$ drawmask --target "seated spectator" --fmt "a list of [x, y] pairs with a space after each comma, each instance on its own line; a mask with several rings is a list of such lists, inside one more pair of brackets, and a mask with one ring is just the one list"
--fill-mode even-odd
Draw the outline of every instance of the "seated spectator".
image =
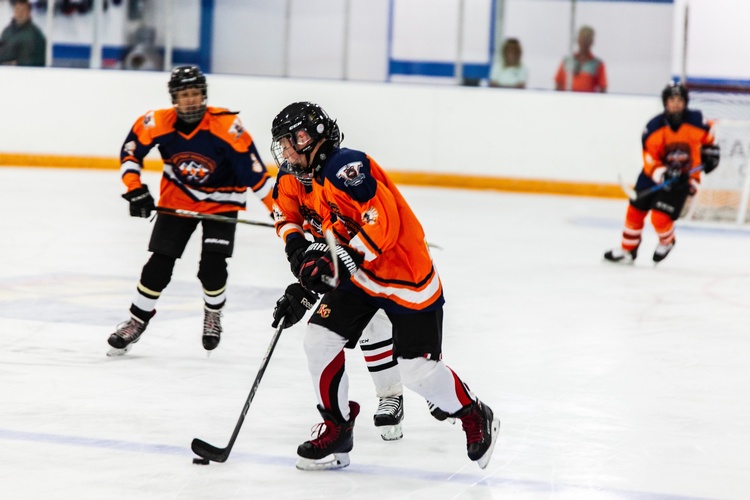
[[28, 0], [14, 0], [13, 5], [13, 17], [10, 23], [2, 32], [0, 36], [0, 64], [24, 66], [45, 66], [46, 41], [42, 32], [31, 20], [31, 7]]
[[571, 56], [565, 57], [559, 67], [555, 78], [556, 90], [570, 90], [578, 92], [606, 92], [607, 86], [607, 81], [604, 62], [592, 54], [591, 50], [594, 40], [594, 30], [588, 26], [582, 26], [578, 34], [578, 45], [579, 51]]
[[528, 77], [528, 72], [526, 67], [522, 65], [521, 61], [522, 49], [519, 41], [514, 38], [509, 38], [502, 44], [500, 62], [496, 61], [493, 65], [490, 77], [490, 86], [495, 87], [518, 88], [525, 88]]

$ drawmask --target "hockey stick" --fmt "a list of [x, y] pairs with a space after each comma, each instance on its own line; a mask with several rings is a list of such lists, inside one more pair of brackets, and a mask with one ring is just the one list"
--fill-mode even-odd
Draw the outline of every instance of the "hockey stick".
[[208, 460], [221, 463], [226, 461], [231, 451], [259, 385], [283, 329], [284, 317], [279, 320], [279, 325], [275, 331], [270, 344], [264, 357], [237, 423], [228, 444], [225, 448], [219, 448], [197, 438], [193, 439], [191, 446], [192, 451], [201, 457]]
[[211, 220], [229, 223], [241, 224], [245, 224], [265, 227], [274, 228], [274, 224], [269, 222], [255, 221], [243, 219], [239, 219], [213, 214], [209, 214], [179, 209], [174, 209], [162, 207], [157, 207], [156, 212], [161, 213], [204, 220]]
[[332, 230], [328, 229], [324, 234], [327, 245], [328, 245], [332, 260], [334, 269], [334, 276], [331, 277], [326, 275], [321, 276], [321, 280], [327, 285], [333, 288], [337, 287], [339, 283], [339, 264], [336, 249], [337, 244], [336, 239]]
[[[656, 192], [664, 189], [678, 182], [680, 178], [678, 177], [671, 178], [661, 183], [637, 192], [626, 185], [622, 180], [621, 176], [618, 175], [618, 179], [620, 183], [621, 188], [631, 201], [637, 201], [646, 197]], [[704, 167], [702, 164], [691, 169], [688, 173], [689, 176], [696, 172], [702, 171]]]

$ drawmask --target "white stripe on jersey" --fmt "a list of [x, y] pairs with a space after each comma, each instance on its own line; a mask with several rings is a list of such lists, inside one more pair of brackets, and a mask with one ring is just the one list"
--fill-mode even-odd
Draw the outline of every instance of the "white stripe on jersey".
[[374, 282], [361, 269], [350, 279], [354, 282], [361, 288], [373, 295], [378, 296], [385, 295], [388, 297], [396, 297], [402, 301], [413, 304], [416, 306], [423, 306], [429, 301], [440, 288], [440, 280], [437, 271], [433, 269], [433, 274], [428, 284], [420, 290], [391, 286], [384, 286]]
[[246, 192], [223, 192], [217, 191], [208, 193], [193, 189], [190, 186], [186, 185], [175, 176], [172, 164], [164, 163], [164, 174], [169, 180], [185, 189], [198, 201], [203, 201], [221, 203], [232, 203], [239, 206], [245, 206], [246, 196]]

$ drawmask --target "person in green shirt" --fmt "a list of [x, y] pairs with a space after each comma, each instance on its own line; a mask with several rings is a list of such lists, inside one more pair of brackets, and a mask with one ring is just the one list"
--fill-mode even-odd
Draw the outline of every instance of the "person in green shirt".
[[31, 7], [28, 0], [16, 0], [13, 4], [13, 17], [10, 23], [2, 32], [0, 36], [0, 64], [24, 66], [45, 66], [46, 42], [43, 32], [31, 21]]

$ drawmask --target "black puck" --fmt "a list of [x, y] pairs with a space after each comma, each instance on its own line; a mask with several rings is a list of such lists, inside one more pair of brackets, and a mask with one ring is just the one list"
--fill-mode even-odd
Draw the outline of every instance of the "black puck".
[[193, 459], [193, 464], [205, 465], [209, 465], [210, 464], [210, 460], [206, 458], [203, 458], [197, 457]]

